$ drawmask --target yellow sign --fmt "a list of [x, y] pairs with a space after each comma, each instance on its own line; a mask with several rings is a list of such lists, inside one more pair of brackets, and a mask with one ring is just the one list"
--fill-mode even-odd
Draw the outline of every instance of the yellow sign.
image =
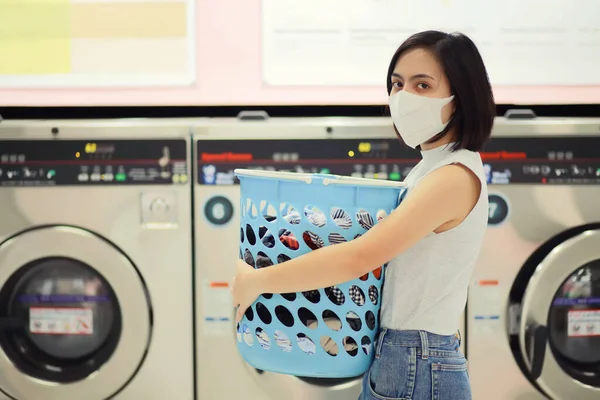
[[87, 143], [85, 146], [85, 153], [95, 153], [97, 148], [97, 147], [96, 143]]

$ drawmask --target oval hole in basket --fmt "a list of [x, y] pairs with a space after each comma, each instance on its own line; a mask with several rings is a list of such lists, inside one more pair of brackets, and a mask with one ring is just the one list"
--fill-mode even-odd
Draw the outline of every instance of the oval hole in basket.
[[277, 318], [284, 326], [288, 327], [292, 327], [294, 324], [294, 318], [291, 312], [284, 306], [279, 305], [275, 309], [275, 314]]
[[379, 222], [385, 218], [386, 218], [388, 214], [387, 213], [385, 210], [381, 209], [377, 211], [376, 216], [377, 222]]
[[340, 289], [335, 286], [325, 288], [325, 293], [329, 300], [336, 305], [340, 305], [344, 304], [345, 300], [345, 297], [343, 293]]
[[256, 268], [258, 269], [268, 267], [273, 265], [274, 264], [267, 254], [261, 251], [260, 250], [257, 254], [256, 261]]
[[299, 246], [298, 240], [292, 232], [286, 229], [280, 229], [279, 232], [279, 239], [283, 245], [287, 248], [291, 250], [298, 250]]
[[302, 236], [303, 238], [304, 243], [312, 250], [316, 250], [325, 246], [325, 244], [322, 238], [318, 235], [310, 231], [305, 231]]
[[277, 212], [274, 206], [269, 203], [265, 200], [261, 200], [261, 213], [264, 219], [268, 222], [275, 222], [277, 218]]
[[282, 263], [291, 260], [291, 258], [285, 254], [279, 254], [277, 257], [277, 263]]
[[301, 307], [298, 311], [298, 317], [302, 323], [303, 324], [308, 328], [311, 329], [316, 329], [318, 326], [318, 322], [317, 318], [312, 311], [304, 307]]
[[247, 224], [246, 227], [246, 237], [250, 245], [254, 246], [256, 243], [256, 236], [254, 231], [251, 225]]
[[365, 303], [365, 295], [363, 291], [360, 287], [356, 285], [352, 285], [349, 289], [349, 295], [352, 300], [355, 304], [359, 306], [363, 306]]
[[291, 302], [296, 300], [296, 293], [282, 293], [281, 296], [285, 299]]
[[324, 310], [322, 314], [322, 316], [323, 320], [326, 325], [326, 326], [335, 331], [339, 331], [342, 327], [342, 323], [340, 319], [336, 313], [330, 310]]
[[373, 312], [369, 310], [369, 311], [366, 312], [365, 317], [365, 322], [367, 326], [370, 330], [374, 330], [376, 325], [375, 316]]
[[358, 314], [352, 311], [351, 311], [346, 314], [346, 320], [349, 326], [355, 331], [360, 331], [362, 327], [362, 321]]
[[336, 232], [333, 232], [328, 235], [329, 244], [332, 245], [334, 245], [343, 243], [347, 241], [342, 235]]
[[315, 304], [319, 303], [320, 299], [320, 292], [317, 290], [312, 290], [308, 291], [302, 292], [305, 298], [310, 302], [314, 304]]
[[269, 293], [265, 293], [261, 295], [263, 296], [261, 297], [264, 297], [266, 299], [271, 299], [273, 296], [273, 294]]
[[273, 248], [275, 245], [275, 238], [271, 232], [268, 228], [264, 226], [260, 226], [259, 229], [259, 237], [261, 241], [262, 245], [268, 248]]
[[244, 341], [248, 346], [252, 346], [254, 342], [254, 340], [253, 335], [248, 326], [244, 324], [242, 327], [242, 336]]
[[337, 356], [339, 353], [339, 349], [337, 344], [331, 337], [327, 336], [321, 336], [320, 341], [321, 346], [326, 353], [332, 356]]
[[362, 349], [365, 354], [365, 355], [369, 355], [371, 351], [372, 346], [371, 345], [371, 339], [367, 336], [363, 336], [363, 337], [361, 340], [361, 345]]
[[304, 209], [304, 214], [308, 221], [315, 226], [320, 227], [325, 226], [327, 221], [324, 213], [318, 208], [311, 205], [307, 205]]
[[296, 338], [298, 346], [302, 351], [309, 355], [314, 355], [316, 350], [316, 348], [315, 344], [312, 339], [305, 334], [303, 333], [298, 333]]
[[247, 199], [247, 204], [246, 202], [247, 209], [246, 207], [247, 215], [250, 219], [256, 219], [258, 216], [258, 210], [256, 206], [252, 200], [251, 199]]
[[358, 223], [363, 229], [367, 230], [371, 229], [374, 225], [375, 223], [373, 217], [368, 211], [364, 209], [361, 209], [357, 211], [356, 215], [356, 219]]
[[241, 329], [239, 323], [237, 323], [236, 328], [236, 335], [237, 341], [241, 343], [242, 339], [242, 334]]
[[341, 208], [337, 207], [333, 207], [330, 211], [330, 215], [335, 224], [339, 227], [343, 229], [350, 229], [352, 226], [352, 221], [350, 217], [346, 211]]
[[263, 304], [259, 302], [256, 305], [256, 312], [261, 321], [265, 324], [269, 325], [272, 321], [272, 316], [270, 312], [267, 307]]
[[252, 307], [250, 307], [246, 310], [245, 314], [245, 318], [246, 317], [248, 321], [253, 321], [254, 317], [254, 313]]
[[342, 344], [345, 350], [349, 355], [355, 357], [358, 353], [358, 345], [356, 341], [351, 337], [347, 336], [342, 340]]
[[280, 213], [282, 218], [288, 223], [294, 225], [298, 225], [301, 221], [301, 217], [299, 212], [295, 210], [292, 206], [286, 203], [282, 203], [280, 206]]
[[369, 288], [368, 292], [369, 298], [373, 305], [377, 305], [378, 303], [379, 296], [379, 292], [377, 288], [373, 285], [372, 284]]
[[245, 239], [244, 233], [244, 229], [242, 228], [240, 228], [241, 235], [240, 236], [240, 243], [244, 243]]
[[255, 333], [258, 342], [263, 349], [268, 350], [270, 349], [271, 345], [270, 339], [266, 331], [259, 327], [255, 329]]
[[292, 345], [291, 341], [287, 335], [283, 332], [279, 330], [275, 330], [274, 335], [274, 339], [276, 344], [282, 351], [287, 352], [291, 352], [292, 350]]
[[255, 267], [255, 262], [254, 258], [251, 253], [249, 249], [245, 249], [243, 259], [245, 263], [252, 266], [253, 267]]
[[374, 277], [378, 280], [380, 280], [382, 275], [382, 267], [376, 268], [373, 272]]

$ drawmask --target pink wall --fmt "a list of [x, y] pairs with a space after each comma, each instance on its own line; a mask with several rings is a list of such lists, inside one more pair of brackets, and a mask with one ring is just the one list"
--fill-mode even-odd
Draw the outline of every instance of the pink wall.
[[[219, 0], [219, 8], [209, 1], [199, 1], [196, 8], [198, 44], [198, 79], [195, 87], [150, 89], [82, 89], [0, 90], [0, 106], [83, 106], [182, 105], [316, 105], [325, 104], [348, 105], [360, 104], [365, 105], [386, 103], [385, 87], [339, 88], [268, 88], [262, 86], [260, 59], [261, 46], [260, 39], [260, 0]], [[494, 87], [497, 103], [544, 104], [600, 103], [600, 86], [586, 87]]]

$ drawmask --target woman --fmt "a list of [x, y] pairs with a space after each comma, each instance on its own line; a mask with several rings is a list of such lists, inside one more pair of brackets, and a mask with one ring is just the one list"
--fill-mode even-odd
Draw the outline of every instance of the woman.
[[406, 178], [407, 194], [396, 210], [361, 237], [349, 242], [323, 248], [274, 267], [256, 270], [239, 260], [232, 288], [238, 321], [261, 293], [283, 293], [304, 291], [336, 285], [359, 277], [388, 262], [382, 299], [381, 330], [375, 345], [375, 360], [364, 378], [361, 399], [463, 400], [472, 399], [466, 361], [459, 349], [460, 341], [457, 326], [466, 303], [468, 286], [486, 229], [488, 212], [486, 177], [479, 153], [491, 134], [495, 112], [493, 94], [482, 58], [473, 42], [466, 35], [427, 31], [413, 35], [400, 46], [392, 58], [387, 75], [390, 113], [397, 133], [405, 144], [420, 151], [423, 158]]

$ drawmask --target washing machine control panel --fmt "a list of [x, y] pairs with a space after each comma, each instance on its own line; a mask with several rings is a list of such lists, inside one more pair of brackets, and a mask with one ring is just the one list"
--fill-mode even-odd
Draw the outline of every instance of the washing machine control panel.
[[241, 168], [308, 173], [328, 173], [341, 175], [401, 181], [418, 162], [420, 158], [419, 153], [401, 144], [396, 138], [363, 140], [353, 139], [310, 139], [288, 140], [203, 140], [197, 141], [198, 167], [198, 184], [230, 185], [239, 183], [233, 173], [234, 169]]
[[493, 138], [486, 147], [485, 151], [481, 153], [488, 183], [495, 184], [518, 184], [523, 183], [532, 184], [581, 185], [600, 185], [600, 137], [562, 137], [505, 137]]
[[[8, 187], [31, 186], [84, 185], [181, 184], [188, 182], [187, 149], [187, 141], [182, 139], [166, 140], [59, 140], [0, 140], [0, 186]], [[158, 204], [154, 208], [166, 207]]]
[[[394, 138], [361, 140], [355, 139], [242, 140], [201, 140], [197, 141], [198, 183], [205, 185], [231, 185], [239, 183], [233, 173], [234, 169], [241, 168], [314, 173], [328, 173], [360, 177], [401, 181], [420, 160], [420, 155]], [[520, 137], [493, 137], [481, 154], [488, 184], [537, 184], [600, 185], [600, 137]]]

